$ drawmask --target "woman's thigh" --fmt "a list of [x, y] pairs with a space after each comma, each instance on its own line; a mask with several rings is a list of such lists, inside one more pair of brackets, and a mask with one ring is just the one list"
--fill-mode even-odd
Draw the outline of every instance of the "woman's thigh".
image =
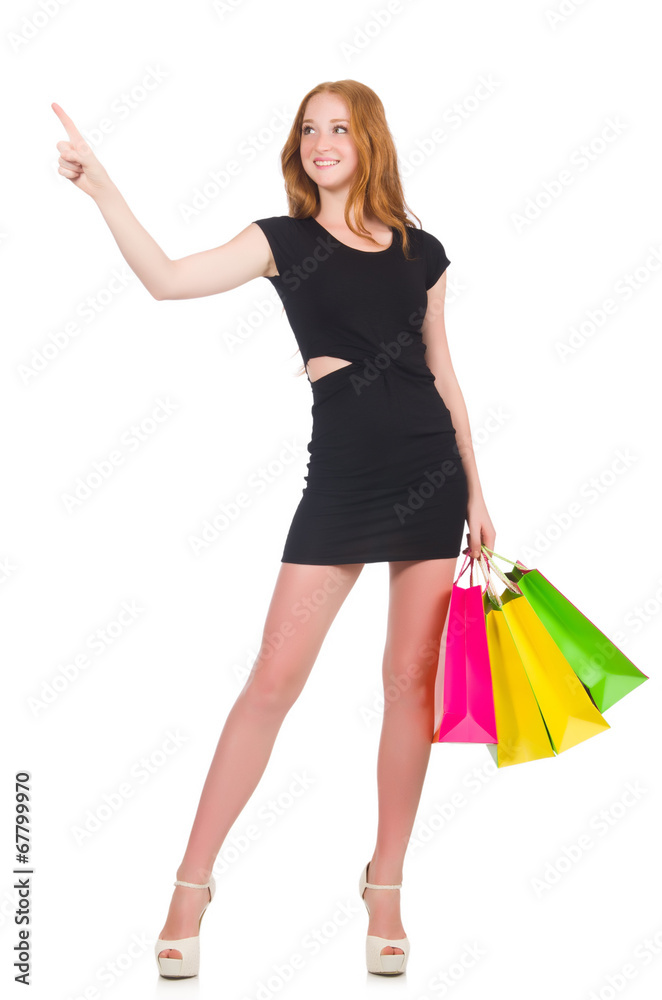
[[292, 703], [303, 688], [331, 624], [363, 568], [363, 563], [331, 565], [307, 565], [283, 562], [280, 567], [264, 624], [260, 649], [244, 689], [281, 702]]
[[387, 629], [383, 665], [384, 687], [395, 685], [403, 691], [424, 688], [430, 689], [434, 682], [439, 656], [441, 637], [448, 610], [457, 561], [457, 558], [399, 561], [389, 563], [390, 572]]

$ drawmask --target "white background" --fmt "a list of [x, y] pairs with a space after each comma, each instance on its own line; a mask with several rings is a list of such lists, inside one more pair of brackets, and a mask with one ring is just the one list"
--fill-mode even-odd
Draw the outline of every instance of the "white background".
[[[662, 980], [658, 764], [661, 571], [659, 557], [659, 312], [662, 223], [660, 214], [659, 47], [652, 3], [402, 2], [381, 27], [374, 16], [386, 3], [99, 2], [4, 4], [4, 138], [0, 257], [3, 273], [1, 637], [6, 683], [2, 793], [7, 816], [0, 868], [0, 932], [4, 981], [13, 976], [13, 778], [23, 768], [32, 773], [34, 998], [189, 996], [239, 998], [359, 996], [380, 988], [408, 998], [651, 998]], [[611, 729], [555, 758], [495, 771], [486, 746], [435, 745], [404, 871], [401, 911], [412, 949], [407, 976], [386, 981], [365, 971], [366, 912], [357, 892], [358, 877], [374, 846], [377, 760], [388, 565], [368, 563], [332, 626], [306, 688], [284, 723], [266, 772], [216, 862], [218, 893], [202, 925], [200, 979], [174, 984], [158, 978], [153, 956], [203, 781], [222, 725], [255, 657], [287, 530], [304, 483], [312, 399], [292, 334], [270, 283], [261, 278], [219, 297], [156, 302], [134, 276], [113, 296], [105, 292], [126, 265], [96, 205], [57, 172], [57, 142], [66, 136], [49, 104], [55, 100], [75, 119], [140, 221], [172, 259], [224, 243], [256, 218], [287, 213], [279, 156], [299, 101], [317, 82], [346, 78], [369, 84], [381, 97], [398, 148], [408, 208], [442, 241], [450, 258], [446, 316], [451, 354], [469, 411], [481, 481], [501, 554], [538, 567], [652, 678], [605, 714]], [[189, 540], [272, 462], [267, 489], [198, 555]], [[126, 462], [71, 511], [64, 497], [118, 446]], [[146, 420], [160, 398], [175, 407], [134, 452], [120, 443], [125, 430]], [[233, 158], [241, 172], [188, 217], [195, 196]], [[132, 794], [81, 840], [76, 833], [124, 783]], [[588, 833], [593, 847], [564, 867], [565, 851]], [[131, 625], [113, 629], [124, 603], [140, 608]], [[89, 664], [65, 682], [63, 667], [85, 652]], [[114, 636], [100, 655], [88, 643], [97, 629]], [[55, 350], [52, 339], [73, 322], [79, 333]], [[541, 893], [534, 886], [556, 866], [564, 872]], [[584, 337], [564, 358], [559, 350], [580, 327]], [[175, 752], [161, 752], [172, 731], [185, 740]], [[611, 823], [601, 836], [593, 817], [606, 808]], [[39, 710], [34, 705], [56, 681], [60, 691]], [[79, 312], [88, 297], [98, 304], [93, 322]], [[272, 799], [281, 803], [273, 826], [264, 817]], [[245, 143], [260, 134], [260, 152], [248, 158]], [[573, 182], [546, 195], [564, 169]], [[303, 774], [307, 790], [293, 797], [287, 790]], [[245, 850], [241, 840], [252, 823], [259, 835]], [[135, 770], [146, 757], [153, 772], [142, 781]], [[316, 954], [306, 944], [317, 930], [323, 945]], [[637, 800], [623, 799], [630, 782], [641, 790]], [[278, 464], [284, 447], [294, 448], [294, 461]], [[598, 320], [608, 298], [614, 313]]]

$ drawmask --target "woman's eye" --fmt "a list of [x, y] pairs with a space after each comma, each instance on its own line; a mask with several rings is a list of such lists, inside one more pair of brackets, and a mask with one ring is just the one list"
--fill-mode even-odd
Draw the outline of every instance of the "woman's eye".
[[[308, 134], [307, 130], [312, 128], [312, 126], [306, 125], [302, 127], [302, 134]], [[337, 128], [341, 128], [344, 132], [348, 131], [347, 127], [341, 125], [338, 125], [334, 126], [334, 130]]]

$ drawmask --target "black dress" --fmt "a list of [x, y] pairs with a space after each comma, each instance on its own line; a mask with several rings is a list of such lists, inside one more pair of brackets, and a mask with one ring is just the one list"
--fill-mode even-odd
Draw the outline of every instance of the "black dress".
[[311, 382], [313, 421], [305, 486], [285, 541], [281, 562], [322, 565], [457, 557], [461, 550], [468, 491], [451, 416], [435, 384], [435, 378], [425, 362], [421, 326], [427, 307], [427, 292], [450, 263], [439, 240], [423, 230], [411, 226], [410, 262], [405, 259], [399, 232], [394, 228], [391, 246], [381, 251], [362, 251], [339, 242], [312, 217], [279, 216], [256, 220], [269, 242], [279, 274], [269, 278], [280, 297], [305, 364], [313, 357], [330, 356], [352, 362]]

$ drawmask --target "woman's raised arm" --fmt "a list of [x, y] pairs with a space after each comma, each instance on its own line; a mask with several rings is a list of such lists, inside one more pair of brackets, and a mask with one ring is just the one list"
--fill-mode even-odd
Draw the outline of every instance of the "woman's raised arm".
[[248, 281], [273, 271], [274, 263], [268, 242], [261, 228], [252, 223], [225, 244], [175, 260], [170, 259], [135, 217], [118, 189], [71, 119], [58, 104], [52, 103], [52, 108], [62, 123], [70, 140], [58, 142], [59, 172], [95, 201], [111, 231], [126, 262], [153, 297], [158, 300], [203, 297], [232, 289]]

